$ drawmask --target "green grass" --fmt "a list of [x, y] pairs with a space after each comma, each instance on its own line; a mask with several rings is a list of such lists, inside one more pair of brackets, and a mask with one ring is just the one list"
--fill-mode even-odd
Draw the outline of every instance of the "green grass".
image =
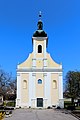
[[[67, 108], [68, 106], [72, 106], [74, 105], [70, 102], [72, 101], [64, 101], [64, 108]], [[80, 106], [74, 108], [77, 110], [80, 110]]]
[[73, 105], [71, 101], [64, 101], [64, 108], [66, 108], [66, 110], [69, 106], [73, 106]]
[[6, 105], [6, 106], [15, 107], [15, 102], [8, 102]]
[[75, 108], [77, 109], [75, 110], [80, 110], [80, 106], [79, 106]]
[[70, 104], [72, 102], [70, 101], [64, 101], [64, 104]]

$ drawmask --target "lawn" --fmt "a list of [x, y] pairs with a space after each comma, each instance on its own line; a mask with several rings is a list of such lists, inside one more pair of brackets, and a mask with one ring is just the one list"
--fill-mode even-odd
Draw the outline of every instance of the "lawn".
[[6, 105], [6, 106], [15, 107], [15, 102], [8, 102]]

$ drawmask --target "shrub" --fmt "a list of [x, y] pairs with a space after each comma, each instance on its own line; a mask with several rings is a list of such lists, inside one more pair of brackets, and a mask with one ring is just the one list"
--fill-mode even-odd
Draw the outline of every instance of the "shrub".
[[15, 102], [9, 102], [5, 105], [8, 106], [15, 107]]
[[67, 110], [71, 110], [71, 111], [75, 110], [75, 106], [69, 106], [68, 105]]

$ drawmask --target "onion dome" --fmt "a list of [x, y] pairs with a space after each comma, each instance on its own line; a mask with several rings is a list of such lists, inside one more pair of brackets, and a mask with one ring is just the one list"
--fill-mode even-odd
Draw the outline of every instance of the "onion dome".
[[[47, 37], [47, 35], [45, 31], [43, 29], [43, 23], [40, 19], [37, 24], [38, 29], [34, 32], [33, 37]], [[39, 15], [39, 19], [41, 16], [41, 12]]]

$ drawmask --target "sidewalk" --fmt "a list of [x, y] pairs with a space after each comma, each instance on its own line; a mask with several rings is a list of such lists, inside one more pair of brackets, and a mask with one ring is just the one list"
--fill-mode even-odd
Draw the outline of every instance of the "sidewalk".
[[70, 114], [61, 112], [62, 111], [56, 111], [52, 109], [36, 110], [38, 109], [18, 109], [14, 110], [14, 111], [12, 115], [12, 117], [6, 118], [3, 120], [77, 120], [77, 118], [76, 118]]

